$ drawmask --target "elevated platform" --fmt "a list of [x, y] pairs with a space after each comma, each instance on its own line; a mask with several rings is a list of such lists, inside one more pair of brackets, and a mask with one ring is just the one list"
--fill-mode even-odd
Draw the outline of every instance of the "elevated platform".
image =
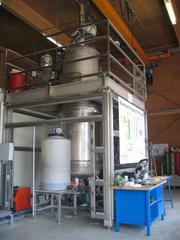
[[[12, 109], [20, 108], [28, 106], [28, 107], [33, 106], [38, 106], [38, 104], [43, 103], [45, 106], [47, 102], [49, 104], [61, 103], [65, 103], [65, 99], [73, 100], [72, 99], [76, 100], [79, 98], [83, 98], [88, 95], [91, 101], [96, 96], [100, 96], [103, 91], [108, 89], [112, 90], [116, 94], [124, 98], [135, 104], [135, 105], [143, 110], [145, 109], [145, 105], [143, 101], [139, 99], [133, 94], [128, 91], [128, 85], [124, 83], [124, 87], [120, 85], [110, 78], [108, 76], [104, 78], [98, 78], [94, 80], [74, 82], [70, 83], [51, 86], [34, 89], [19, 92], [11, 93], [6, 93], [6, 100], [7, 108]], [[64, 101], [62, 102], [62, 98]]]

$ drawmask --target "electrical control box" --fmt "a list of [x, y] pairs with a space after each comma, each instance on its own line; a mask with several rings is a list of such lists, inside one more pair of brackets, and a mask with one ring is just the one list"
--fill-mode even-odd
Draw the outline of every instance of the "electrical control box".
[[14, 158], [14, 143], [4, 143], [0, 144], [0, 161], [12, 161]]

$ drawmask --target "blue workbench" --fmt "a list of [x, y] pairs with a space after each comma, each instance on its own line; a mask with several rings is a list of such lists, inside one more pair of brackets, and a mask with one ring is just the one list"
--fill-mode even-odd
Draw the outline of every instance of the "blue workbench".
[[120, 224], [131, 224], [135, 225], [146, 226], [147, 230], [147, 236], [150, 236], [150, 229], [151, 225], [157, 218], [161, 218], [161, 220], [164, 220], [165, 212], [164, 193], [163, 189], [163, 185], [167, 181], [162, 181], [154, 186], [131, 187], [127, 186], [121, 187], [113, 187], [115, 194], [115, 207], [116, 231], [119, 232], [120, 228]]

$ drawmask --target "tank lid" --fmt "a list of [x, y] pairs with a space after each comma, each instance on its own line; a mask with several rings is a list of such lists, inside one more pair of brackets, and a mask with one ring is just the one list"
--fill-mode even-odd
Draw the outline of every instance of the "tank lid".
[[62, 128], [56, 128], [52, 129], [50, 133], [49, 132], [48, 137], [55, 136], [59, 136], [64, 137], [63, 131]]

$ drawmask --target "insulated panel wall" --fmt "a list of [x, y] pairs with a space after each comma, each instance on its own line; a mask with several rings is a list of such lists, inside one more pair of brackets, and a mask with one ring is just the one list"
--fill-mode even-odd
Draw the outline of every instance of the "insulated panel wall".
[[[14, 185], [17, 186], [32, 186], [32, 152], [28, 151], [15, 151], [14, 166]], [[18, 128], [14, 130], [14, 140], [15, 146], [22, 147], [32, 147], [33, 132], [32, 127], [27, 127], [25, 128]], [[45, 139], [48, 133], [49, 129], [48, 127], [40, 127], [36, 128], [36, 148], [40, 148], [42, 140]], [[14, 113], [13, 116], [13, 120], [14, 122], [23, 121], [30, 121], [37, 120], [36, 118]], [[40, 152], [36, 152], [36, 183], [38, 186], [39, 182], [40, 162], [41, 155]]]

